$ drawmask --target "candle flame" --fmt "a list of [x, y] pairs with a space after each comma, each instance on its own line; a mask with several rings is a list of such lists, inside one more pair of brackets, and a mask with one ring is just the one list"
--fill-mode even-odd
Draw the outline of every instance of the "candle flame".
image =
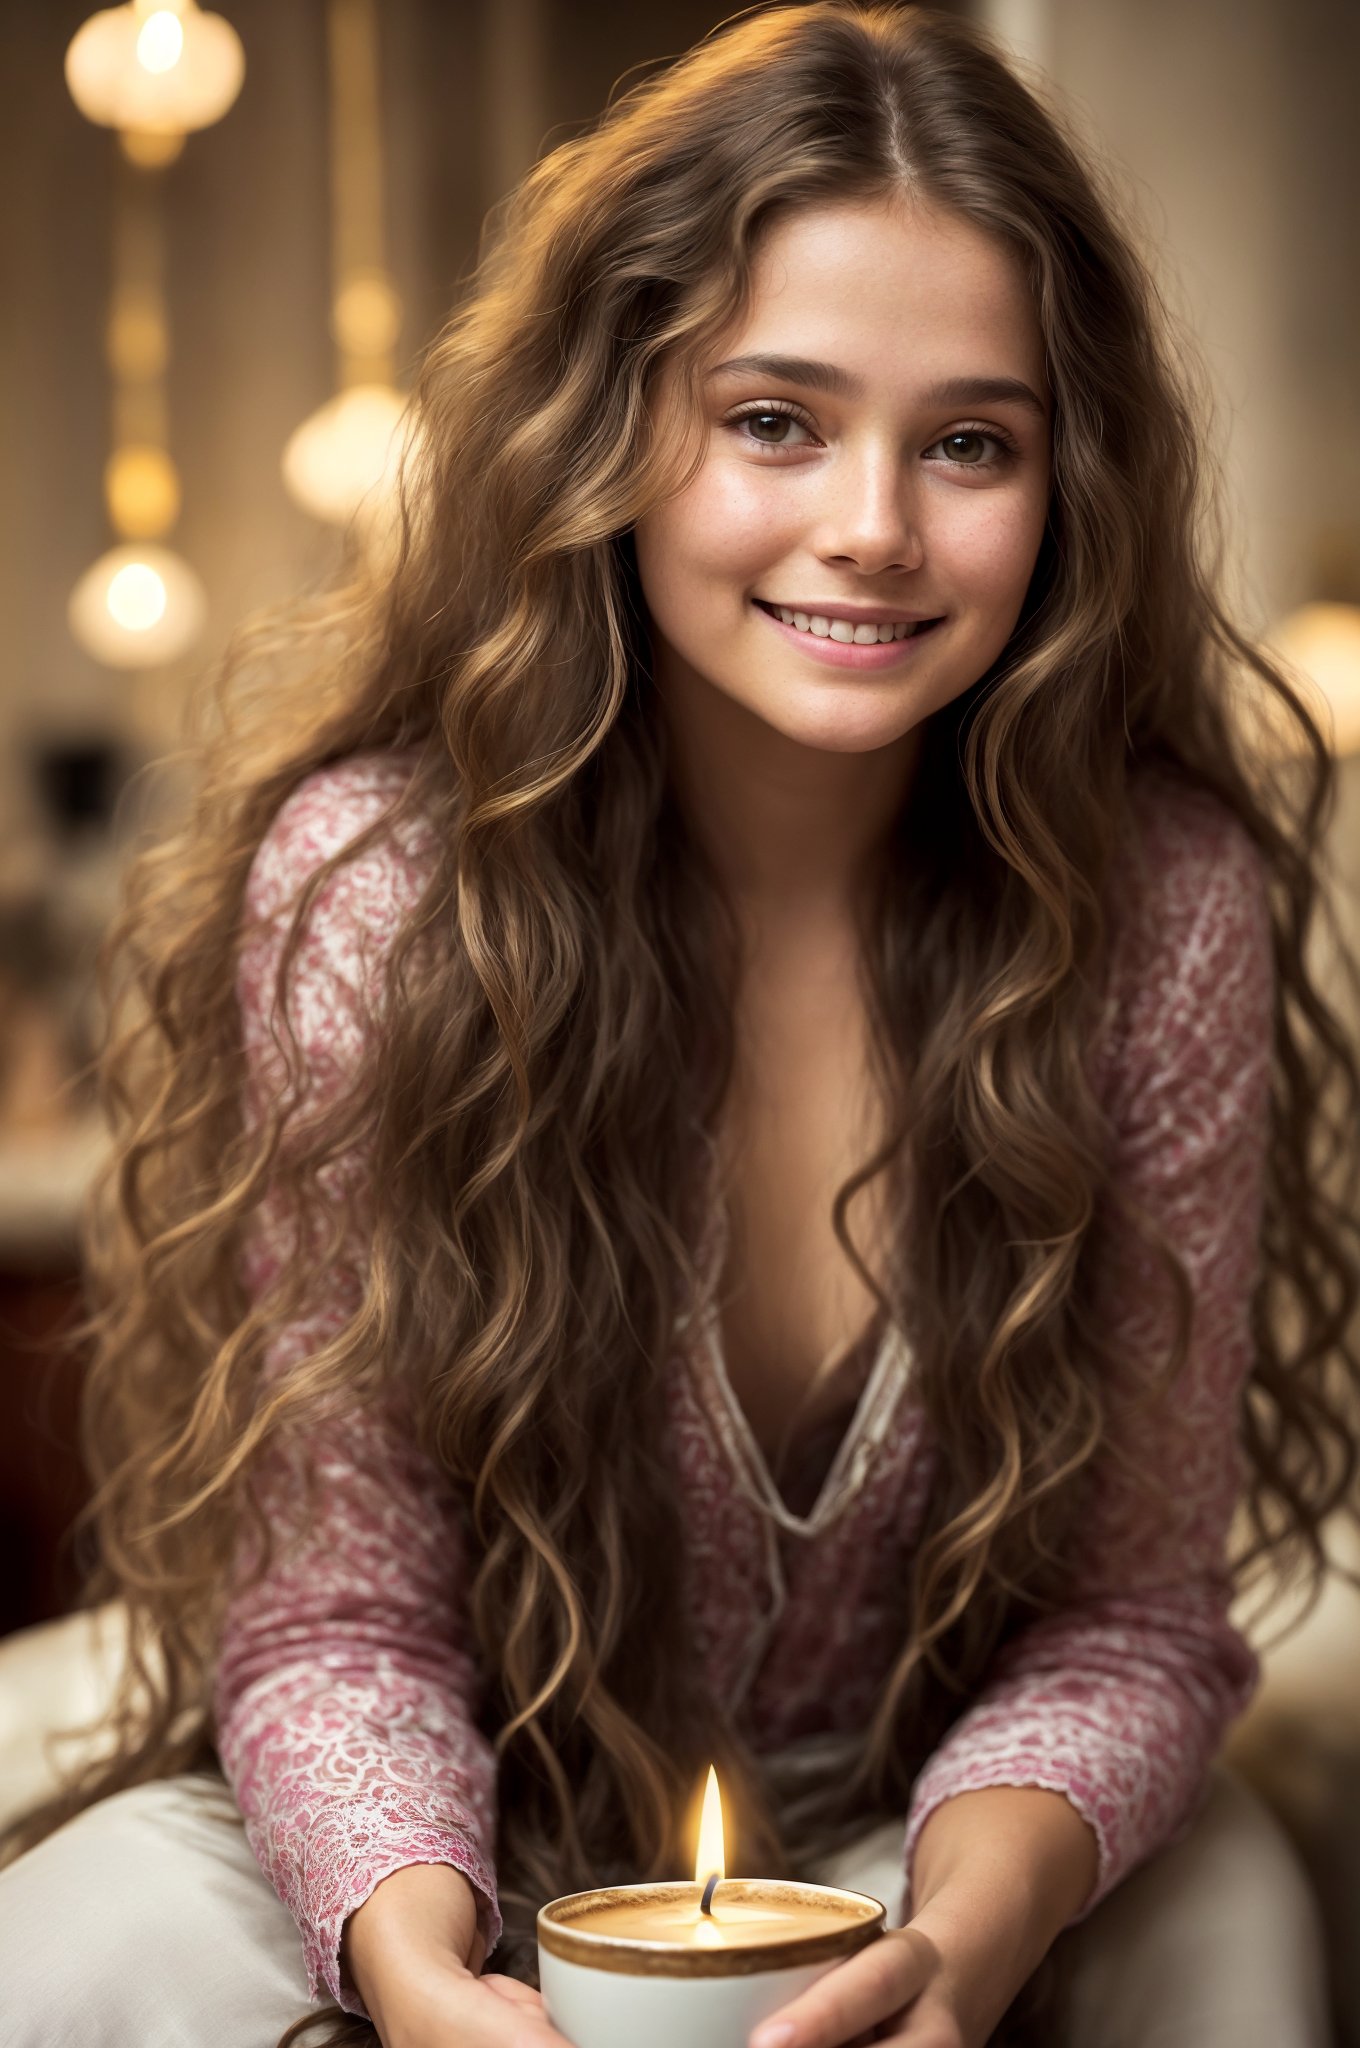
[[725, 1876], [723, 1817], [720, 1792], [715, 1768], [710, 1766], [704, 1794], [700, 1823], [695, 1870], [696, 1883], [703, 1885], [714, 1872], [721, 1878]]

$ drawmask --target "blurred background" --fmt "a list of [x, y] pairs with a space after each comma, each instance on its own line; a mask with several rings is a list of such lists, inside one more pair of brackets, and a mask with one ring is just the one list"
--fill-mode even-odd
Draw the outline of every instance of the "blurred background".
[[[0, 275], [3, 279], [0, 603], [7, 625], [0, 681], [0, 1555], [0, 1636], [67, 1614], [79, 1581], [66, 1531], [84, 1495], [74, 1427], [80, 1364], [59, 1341], [79, 1302], [76, 1212], [102, 1140], [82, 1070], [94, 1047], [91, 968], [132, 836], [178, 798], [173, 774], [128, 780], [173, 750], [188, 706], [239, 620], [330, 572], [357, 502], [380, 546], [384, 464], [411, 365], [455, 301], [486, 211], [540, 154], [593, 118], [623, 74], [681, 52], [722, 18], [696, 0], [224, 0], [221, 14], [150, 0], [96, 12], [74, 0], [0, 4]], [[1353, 940], [1360, 934], [1360, 247], [1359, 9], [1352, 0], [975, 0], [953, 9], [986, 22], [1111, 170], [1174, 309], [1198, 337], [1214, 391], [1211, 440], [1234, 522], [1226, 592], [1245, 629], [1272, 640], [1326, 698], [1341, 759], [1341, 801], [1332, 831], [1336, 902]], [[1355, 1925], [1360, 1602], [1343, 1587], [1270, 1662], [1267, 1690], [1238, 1747], [1303, 1844], [1329, 1905], [1346, 2039], [1358, 2041]], [[0, 1708], [0, 1802], [8, 1735]]]

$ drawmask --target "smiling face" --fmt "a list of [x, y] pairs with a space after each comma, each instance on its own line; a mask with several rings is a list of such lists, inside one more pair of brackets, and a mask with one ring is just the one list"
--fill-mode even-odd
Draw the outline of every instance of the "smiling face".
[[[651, 623], [655, 684], [673, 713], [715, 691], [796, 746], [857, 754], [900, 743], [983, 674], [1002, 651], [1018, 619], [1044, 532], [1050, 481], [1049, 403], [1041, 332], [1019, 262], [1004, 246], [954, 215], [920, 201], [853, 201], [801, 208], [772, 226], [756, 257], [749, 314], [711, 350], [705, 385], [706, 456], [691, 483], [636, 526], [638, 572]], [[659, 420], [679, 398], [664, 374], [657, 396]]]

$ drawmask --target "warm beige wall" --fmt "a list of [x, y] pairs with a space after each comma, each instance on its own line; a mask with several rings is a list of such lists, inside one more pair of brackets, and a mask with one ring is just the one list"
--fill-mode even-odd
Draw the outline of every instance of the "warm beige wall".
[[1360, 70], [1360, 8], [1340, 0], [979, 0], [980, 15], [1047, 69], [1063, 106], [1121, 174], [1165, 285], [1202, 344], [1222, 407], [1217, 434], [1241, 538], [1241, 601], [1259, 625], [1306, 596], [1316, 541], [1329, 527], [1348, 526], [1360, 550], [1360, 259], [1356, 198], [1360, 188], [1360, 126], [1354, 118], [1354, 85]]
[[[1042, 67], [1063, 109], [1118, 173], [1171, 301], [1198, 339], [1212, 377], [1218, 411], [1212, 443], [1221, 457], [1234, 550], [1230, 593], [1244, 622], [1255, 632], [1312, 593], [1313, 562], [1330, 534], [1347, 535], [1360, 579], [1360, 129], [1354, 113], [1354, 83], [1360, 75], [1360, 9], [1350, 0], [980, 0], [976, 10], [1024, 60]], [[1342, 884], [1338, 904], [1354, 943], [1360, 947], [1360, 761], [1344, 766], [1332, 846]]]

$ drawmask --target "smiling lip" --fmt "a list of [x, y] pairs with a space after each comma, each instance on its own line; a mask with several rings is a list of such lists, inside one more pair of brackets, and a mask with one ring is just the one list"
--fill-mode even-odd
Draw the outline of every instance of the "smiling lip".
[[773, 629], [808, 659], [829, 666], [843, 669], [875, 671], [900, 666], [919, 657], [922, 644], [931, 640], [934, 630], [944, 621], [936, 619], [903, 638], [865, 644], [819, 637], [786, 624], [761, 601], [755, 600], [754, 607]]
[[762, 607], [781, 608], [810, 615], [820, 615], [832, 619], [843, 619], [855, 624], [875, 624], [914, 623], [933, 619], [940, 616], [906, 609], [893, 609], [841, 602], [767, 600], [758, 597], [753, 601]]

